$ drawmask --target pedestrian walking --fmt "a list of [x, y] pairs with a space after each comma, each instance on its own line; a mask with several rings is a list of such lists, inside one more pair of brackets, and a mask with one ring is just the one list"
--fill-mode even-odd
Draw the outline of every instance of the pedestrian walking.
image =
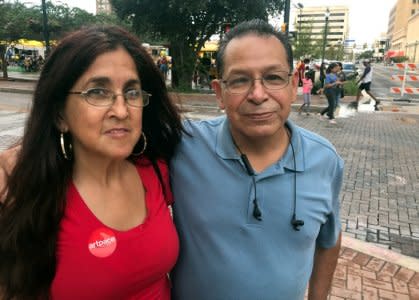
[[346, 76], [344, 72], [343, 71], [343, 66], [341, 62], [337, 62], [339, 69], [336, 74], [337, 77], [340, 82], [336, 87], [337, 87], [336, 100], [336, 107], [339, 107], [340, 105], [340, 100], [345, 96], [344, 89], [344, 85], [346, 81]]
[[359, 85], [355, 103], [353, 105], [357, 110], [358, 108], [359, 100], [362, 94], [363, 89], [375, 102], [374, 106], [376, 111], [380, 110], [379, 109], [378, 106], [381, 102], [371, 93], [370, 88], [372, 80], [373, 74], [373, 69], [368, 58], [363, 61], [364, 68], [365, 67], [362, 75], [360, 78], [357, 82], [357, 84], [361, 84]]
[[313, 83], [309, 73], [308, 70], [305, 74], [305, 76], [302, 81], [303, 83], [303, 98], [304, 102], [300, 107], [298, 110], [298, 112], [300, 115], [303, 109], [307, 116], [311, 114], [309, 112], [311, 101], [311, 91], [313, 87]]
[[327, 113], [327, 115], [331, 124], [336, 124], [334, 115], [334, 111], [336, 107], [336, 103], [337, 93], [341, 91], [339, 91], [337, 86], [342, 83], [338, 79], [336, 73], [338, 72], [339, 66], [337, 63], [331, 63], [326, 70], [326, 75], [324, 89], [324, 93], [326, 97], [328, 102], [328, 106], [320, 112], [320, 119]]

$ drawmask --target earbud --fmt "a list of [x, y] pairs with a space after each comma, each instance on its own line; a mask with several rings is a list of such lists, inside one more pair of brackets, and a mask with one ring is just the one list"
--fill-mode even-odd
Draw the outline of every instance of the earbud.
[[262, 214], [258, 206], [257, 200], [256, 197], [253, 201], [254, 205], [253, 213], [253, 217], [259, 221], [263, 220], [262, 219]]
[[300, 231], [300, 227], [304, 226], [304, 221], [302, 220], [296, 219], [296, 217], [294, 213], [291, 221], [291, 225], [293, 226], [294, 230], [299, 231]]

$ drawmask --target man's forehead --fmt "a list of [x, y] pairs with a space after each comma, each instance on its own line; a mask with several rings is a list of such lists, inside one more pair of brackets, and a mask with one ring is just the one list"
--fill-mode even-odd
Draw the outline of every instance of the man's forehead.
[[272, 70], [272, 69], [289, 70], [288, 61], [288, 57], [284, 46], [278, 38], [272, 35], [264, 35], [249, 34], [232, 39], [225, 49], [224, 60], [225, 71], [232, 72], [239, 72], [251, 69]]

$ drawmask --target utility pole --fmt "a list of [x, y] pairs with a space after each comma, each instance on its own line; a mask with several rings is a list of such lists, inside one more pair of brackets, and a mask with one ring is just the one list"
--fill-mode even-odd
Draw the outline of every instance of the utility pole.
[[285, 0], [284, 15], [284, 21], [285, 27], [284, 25], [285, 32], [285, 34], [288, 38], [289, 29], [289, 25], [290, 9], [290, 0]]
[[49, 32], [48, 23], [47, 13], [46, 9], [46, 5], [45, 0], [42, 0], [43, 21], [43, 32], [45, 43], [46, 49], [45, 54], [45, 58], [49, 56], [50, 50]]

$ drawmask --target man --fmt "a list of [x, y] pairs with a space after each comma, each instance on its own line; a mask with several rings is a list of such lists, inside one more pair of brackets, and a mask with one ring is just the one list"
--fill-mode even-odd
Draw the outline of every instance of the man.
[[291, 103], [297, 98], [298, 72], [292, 73], [292, 50], [286, 38], [264, 21], [254, 20], [237, 25], [226, 34], [220, 44], [217, 60], [218, 79], [213, 82], [219, 107], [226, 111], [226, 116], [206, 121], [184, 123], [190, 135], [185, 135], [172, 162], [172, 185], [175, 198], [174, 217], [180, 238], [180, 257], [171, 277], [173, 281], [173, 300], [237, 299], [244, 300], [303, 299], [307, 285], [310, 280], [309, 299], [326, 299], [338, 258], [341, 237], [338, 196], [342, 181], [343, 162], [329, 142], [320, 136], [298, 127], [288, 119], [291, 109]]
[[368, 59], [365, 59], [363, 62], [364, 67], [365, 67], [362, 75], [358, 81], [357, 80], [357, 84], [361, 82], [361, 84], [359, 85], [357, 94], [356, 99], [355, 108], [357, 109], [359, 101], [361, 95], [363, 90], [375, 101], [375, 110], [377, 111], [379, 110], [378, 105], [380, 101], [376, 99], [376, 97], [371, 93], [370, 88], [371, 82], [372, 80], [373, 70]]

